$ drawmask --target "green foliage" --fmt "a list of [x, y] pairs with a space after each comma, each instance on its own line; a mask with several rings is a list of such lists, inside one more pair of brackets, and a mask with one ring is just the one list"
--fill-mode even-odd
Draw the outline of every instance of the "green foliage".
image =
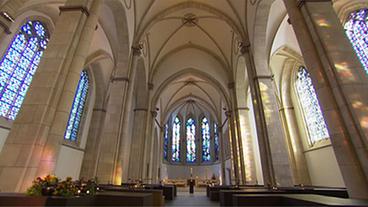
[[92, 179], [85, 181], [83, 179], [79, 180], [73, 181], [71, 177], [67, 177], [64, 181], [59, 182], [59, 180], [56, 176], [48, 175], [42, 178], [38, 177], [33, 181], [33, 185], [27, 189], [27, 195], [34, 196], [55, 196], [70, 197], [74, 196], [93, 195], [97, 192], [98, 186], [96, 180]]

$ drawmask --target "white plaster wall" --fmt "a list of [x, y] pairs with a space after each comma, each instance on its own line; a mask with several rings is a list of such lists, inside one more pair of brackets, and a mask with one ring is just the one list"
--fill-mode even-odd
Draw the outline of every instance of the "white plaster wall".
[[216, 164], [214, 165], [191, 166], [189, 165], [166, 165], [167, 171], [167, 178], [170, 179], [185, 179], [190, 178], [190, 168], [192, 168], [194, 178], [206, 179], [210, 179], [214, 173], [217, 178], [221, 177], [220, 176], [221, 171], [220, 164]]
[[308, 169], [311, 179], [312, 185], [317, 186], [345, 187], [345, 185], [336, 159], [333, 150], [332, 145], [327, 147], [318, 149], [319, 150], [310, 151], [305, 153], [306, 160], [308, 165]]
[[62, 145], [59, 153], [58, 158], [56, 165], [55, 175], [60, 178], [64, 179], [67, 177], [71, 177], [74, 179], [79, 179], [80, 172], [83, 159], [84, 153], [83, 151], [72, 148], [68, 146]]
[[5, 143], [7, 137], [10, 131], [9, 129], [0, 128], [0, 153]]

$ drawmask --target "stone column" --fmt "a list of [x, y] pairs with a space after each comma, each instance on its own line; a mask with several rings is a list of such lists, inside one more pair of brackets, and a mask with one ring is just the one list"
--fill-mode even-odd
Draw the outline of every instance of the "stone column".
[[211, 162], [215, 162], [216, 161], [215, 154], [215, 141], [214, 126], [215, 122], [213, 118], [212, 117], [209, 119], [210, 133], [210, 152]]
[[255, 67], [253, 57], [250, 50], [250, 47], [243, 45], [241, 51], [246, 60], [247, 70], [249, 78], [250, 86], [253, 102], [257, 131], [262, 168], [265, 185], [280, 186], [293, 186], [293, 179], [291, 165], [289, 159], [289, 154], [286, 140], [284, 136], [283, 128], [281, 122], [274, 86], [272, 75], [261, 75], [256, 72], [258, 72]]
[[[50, 127], [50, 130], [47, 139], [46, 145], [43, 151], [39, 165], [37, 174], [46, 174], [53, 173], [55, 168], [59, 150], [60, 148], [60, 144], [64, 139], [64, 135], [67, 124], [77, 88], [80, 78], [81, 71], [84, 69], [85, 62], [98, 20], [98, 14], [101, 2], [97, 0], [93, 1], [87, 1], [86, 4], [91, 4], [90, 13], [83, 27], [83, 32], [81, 32], [79, 41], [77, 44], [75, 53], [73, 55], [66, 78], [65, 82], [62, 88], [60, 88], [61, 94], [56, 110], [54, 119]], [[70, 8], [74, 9], [73, 5], [70, 7], [66, 6], [60, 10], [67, 12]], [[82, 4], [85, 1], [81, 1]], [[38, 91], [38, 93], [43, 94]]]
[[223, 137], [223, 126], [219, 124], [221, 124], [222, 123], [218, 123], [219, 142], [220, 148], [219, 147], [220, 152], [219, 157], [221, 165], [221, 174], [222, 184], [225, 184], [226, 180], [226, 176], [225, 161], [225, 149]]
[[330, 137], [338, 163], [350, 196], [354, 198], [368, 198], [368, 141], [367, 137], [368, 131], [368, 113], [367, 109], [368, 103], [368, 95], [366, 92], [368, 88], [368, 77], [357, 57], [332, 6], [332, 2], [328, 0], [313, 1], [309, 0], [300, 1], [288, 0], [284, 0], [290, 20], [296, 34], [302, 53], [316, 90], [329, 131]]
[[203, 147], [202, 130], [201, 131], [202, 124], [201, 126], [202, 122], [201, 117], [198, 117], [194, 120], [196, 120], [195, 124], [196, 128], [195, 147], [196, 145], [196, 162], [199, 166], [202, 163], [203, 159], [202, 155], [203, 153]]
[[99, 158], [100, 150], [100, 144], [102, 140], [106, 137], [102, 137], [102, 130], [103, 128], [107, 110], [103, 108], [94, 108], [88, 135], [88, 140], [86, 145], [85, 152], [83, 159], [80, 175], [81, 178], [93, 178], [97, 176], [98, 156]]
[[109, 99], [107, 103], [104, 121], [102, 123], [101, 132], [99, 137], [98, 154], [98, 163], [96, 175], [100, 183], [109, 183], [120, 184], [122, 171], [121, 166], [117, 164], [117, 157], [119, 154], [120, 147], [122, 140], [121, 133], [121, 129], [123, 120], [125, 100], [125, 95], [127, 88], [129, 84], [129, 77], [118, 77], [114, 76], [109, 84], [109, 96], [108, 94]]
[[241, 136], [242, 148], [241, 152], [243, 152], [244, 172], [244, 184], [255, 184], [257, 179], [256, 174], [256, 169], [253, 148], [253, 143], [251, 135], [251, 130], [249, 118], [249, 109], [248, 107], [244, 107], [242, 108], [238, 108], [236, 109], [238, 117], [239, 123], [239, 129], [241, 133]]
[[239, 155], [237, 145], [237, 141], [236, 137], [237, 137], [235, 129], [235, 125], [234, 120], [233, 111], [227, 111], [226, 114], [227, 118], [228, 116], [229, 126], [230, 141], [231, 153], [231, 157], [233, 172], [236, 186], [240, 184], [240, 170]]
[[245, 184], [246, 180], [245, 179], [245, 173], [244, 159], [242, 141], [243, 137], [241, 135], [241, 130], [239, 122], [239, 114], [237, 109], [238, 107], [236, 99], [237, 95], [236, 94], [235, 87], [235, 83], [233, 82], [228, 84], [230, 85], [229, 86], [231, 97], [233, 104], [233, 109], [232, 113], [234, 128], [234, 133], [235, 137], [234, 137], [236, 145], [237, 157], [237, 162], [239, 173], [239, 184]]
[[31, 183], [35, 177], [53, 173], [60, 147], [60, 143], [64, 140], [63, 136], [65, 131], [70, 109], [73, 101], [75, 91], [80, 77], [80, 73], [83, 68], [86, 56], [97, 22], [97, 15], [101, 1], [79, 0], [68, 0], [64, 6], [60, 7], [61, 13], [56, 25], [55, 30], [49, 42], [48, 47], [41, 61], [21, 110], [17, 118], [14, 123], [0, 156], [0, 189], [3, 191], [24, 191]]

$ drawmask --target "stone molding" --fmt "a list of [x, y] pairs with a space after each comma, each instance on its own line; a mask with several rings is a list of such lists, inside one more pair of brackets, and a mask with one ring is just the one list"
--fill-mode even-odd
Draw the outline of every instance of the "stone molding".
[[122, 81], [129, 82], [129, 78], [127, 77], [113, 77], [111, 80], [112, 83], [116, 81], [118, 82]]
[[87, 7], [78, 5], [74, 6], [61, 6], [59, 7], [60, 13], [61, 15], [61, 12], [78, 11], [80, 11], [88, 17], [90, 14]]

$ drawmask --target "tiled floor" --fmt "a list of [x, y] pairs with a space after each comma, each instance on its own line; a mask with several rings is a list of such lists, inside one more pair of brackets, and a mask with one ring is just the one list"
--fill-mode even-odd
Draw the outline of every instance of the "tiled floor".
[[210, 199], [206, 197], [206, 192], [198, 192], [198, 191], [193, 194], [189, 194], [189, 192], [178, 192], [178, 194], [176, 198], [172, 201], [165, 201], [166, 206], [199, 206], [203, 207], [212, 206], [219, 206], [219, 202], [215, 202], [208, 200]]

